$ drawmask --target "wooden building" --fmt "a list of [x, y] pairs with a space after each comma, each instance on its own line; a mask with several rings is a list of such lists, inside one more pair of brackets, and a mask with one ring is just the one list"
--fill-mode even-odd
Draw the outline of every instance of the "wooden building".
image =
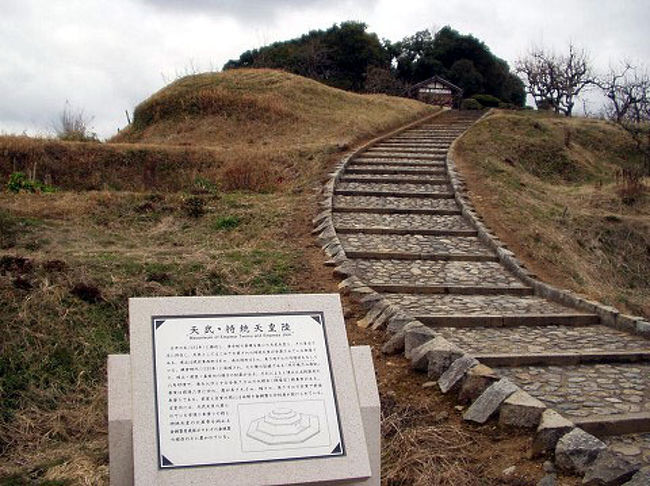
[[434, 76], [408, 88], [407, 92], [407, 96], [429, 104], [443, 106], [454, 107], [458, 107], [462, 99], [463, 89], [439, 76]]

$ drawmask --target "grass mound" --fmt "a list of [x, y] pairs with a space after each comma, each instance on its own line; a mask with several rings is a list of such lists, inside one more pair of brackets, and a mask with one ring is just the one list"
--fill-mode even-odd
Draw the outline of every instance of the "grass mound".
[[361, 137], [387, 129], [397, 119], [404, 121], [413, 118], [414, 112], [423, 114], [432, 108], [412, 100], [381, 95], [361, 95], [329, 87], [310, 79], [280, 71], [267, 69], [241, 69], [215, 73], [208, 73], [184, 77], [162, 89], [136, 107], [132, 124], [115, 137], [112, 141], [175, 144], [187, 144], [220, 147], [255, 145], [273, 149], [279, 147], [307, 147], [316, 144], [352, 143]]
[[489, 123], [472, 130], [471, 143], [484, 143], [484, 152], [493, 163], [492, 169], [498, 171], [506, 165], [515, 166], [532, 175], [546, 182], [566, 183], [579, 183], [600, 181], [611, 181], [615, 174], [615, 169], [634, 166], [641, 163], [641, 154], [636, 151], [632, 140], [619, 128], [611, 124], [597, 120], [557, 118], [543, 114], [520, 112], [504, 112], [490, 117]]
[[150, 191], [155, 190], [190, 191], [198, 178], [226, 190], [273, 191], [280, 187], [294, 189], [312, 184], [332, 158], [362, 140], [436, 111], [432, 106], [408, 99], [381, 95], [359, 95], [329, 87], [309, 79], [275, 70], [233, 70], [222, 73], [209, 73], [185, 77], [160, 90], [135, 108], [133, 125], [123, 130], [108, 143], [80, 143], [24, 137], [0, 137], [0, 178], [6, 180], [12, 172], [22, 171], [38, 181], [64, 189]]
[[650, 198], [647, 179], [638, 176], [643, 157], [625, 131], [604, 121], [558, 117], [545, 114], [520, 112], [497, 112], [472, 128], [457, 145], [457, 161], [467, 177], [472, 198], [480, 213], [504, 241], [542, 278], [630, 312], [650, 316], [650, 276], [647, 271], [650, 266]]

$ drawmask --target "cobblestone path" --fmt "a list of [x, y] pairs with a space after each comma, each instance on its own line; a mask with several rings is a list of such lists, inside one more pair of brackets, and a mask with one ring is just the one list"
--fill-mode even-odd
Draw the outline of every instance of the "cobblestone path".
[[[497, 255], [478, 238], [475, 228], [462, 216], [447, 175], [446, 154], [450, 144], [477, 119], [475, 113], [447, 112], [430, 121], [380, 141], [356, 156], [346, 165], [334, 188], [332, 204], [332, 221], [341, 245], [356, 275], [389, 302], [412, 317], [435, 329], [437, 333], [509, 378], [530, 394], [606, 441], [616, 453], [636, 462], [650, 464], [650, 342], [642, 337], [602, 325], [597, 315], [583, 312], [540, 297], [499, 263]], [[621, 427], [601, 426], [611, 422], [622, 423]]]

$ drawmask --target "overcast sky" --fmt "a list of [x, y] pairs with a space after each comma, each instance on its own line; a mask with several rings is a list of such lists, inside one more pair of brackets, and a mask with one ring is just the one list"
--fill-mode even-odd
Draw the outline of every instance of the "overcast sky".
[[587, 48], [596, 66], [605, 70], [609, 63], [625, 58], [650, 65], [650, 47], [648, 28], [650, 21], [650, 1], [646, 0], [406, 0], [112, 0], [0, 0], [0, 133], [46, 134], [67, 102], [94, 118], [92, 125], [101, 138], [109, 137], [126, 124], [125, 110], [131, 112], [136, 104], [187, 70], [215, 70], [245, 50], [297, 36], [311, 29], [322, 29], [346, 20], [364, 21], [380, 37], [396, 41], [419, 30], [434, 29], [449, 25], [463, 33], [471, 33], [487, 44], [495, 54], [511, 63], [534, 43], [561, 49], [570, 41]]

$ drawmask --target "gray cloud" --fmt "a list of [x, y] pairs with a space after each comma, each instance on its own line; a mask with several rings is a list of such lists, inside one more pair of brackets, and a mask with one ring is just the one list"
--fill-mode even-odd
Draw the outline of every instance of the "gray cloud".
[[125, 112], [166, 84], [161, 73], [168, 82], [192, 63], [200, 68], [220, 67], [229, 59], [238, 57], [243, 51], [276, 41], [292, 38], [313, 29], [324, 28], [348, 19], [361, 20], [380, 36], [396, 41], [419, 30], [450, 25], [464, 33], [472, 33], [487, 44], [495, 54], [511, 63], [534, 42], [561, 48], [570, 40], [589, 49], [597, 67], [605, 70], [609, 62], [626, 57], [650, 64], [650, 45], [647, 41], [647, 26], [650, 22], [650, 11], [645, 0], [621, 0], [617, 2], [547, 0], [541, 4], [537, 1], [485, 0], [411, 0], [407, 5], [390, 0], [280, 0], [274, 1], [187, 0], [1, 0], [0, 39], [0, 132], [44, 133], [61, 112], [66, 100], [94, 117], [93, 125], [101, 137], [108, 137], [126, 123]]
[[358, 8], [366, 9], [377, 3], [377, 0], [248, 0], [244, 1], [232, 0], [140, 0], [144, 3], [158, 9], [170, 10], [176, 12], [199, 12], [207, 15], [209, 14], [226, 15], [243, 22], [254, 20], [276, 20], [280, 17], [296, 10], [305, 11], [323, 9], [330, 9], [354, 5]]

